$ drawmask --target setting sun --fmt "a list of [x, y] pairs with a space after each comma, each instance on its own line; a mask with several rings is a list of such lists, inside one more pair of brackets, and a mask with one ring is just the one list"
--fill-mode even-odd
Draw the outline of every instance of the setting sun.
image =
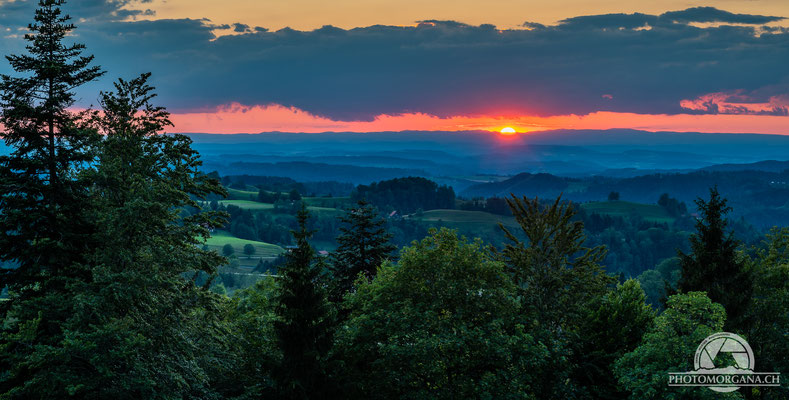
[[517, 133], [515, 129], [511, 127], [506, 127], [502, 129], [501, 129], [500, 133], [507, 135], [511, 135]]

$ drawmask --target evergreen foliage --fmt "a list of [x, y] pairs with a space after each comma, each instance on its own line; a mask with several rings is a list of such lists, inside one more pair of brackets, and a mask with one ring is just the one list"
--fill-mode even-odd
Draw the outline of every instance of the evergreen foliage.
[[716, 188], [710, 188], [710, 200], [697, 199], [696, 204], [701, 215], [696, 224], [697, 232], [690, 237], [691, 253], [679, 252], [681, 267], [681, 274], [677, 288], [680, 292], [705, 291], [711, 300], [724, 306], [728, 315], [727, 328], [731, 329], [738, 326], [748, 306], [752, 292], [753, 280], [746, 262], [737, 250], [740, 244], [734, 237], [732, 232], [727, 232], [728, 223], [724, 216], [732, 210], [727, 204], [727, 200], [721, 196]]
[[584, 321], [601, 300], [614, 279], [605, 273], [599, 263], [605, 256], [605, 247], [588, 248], [584, 246], [585, 237], [582, 222], [574, 220], [575, 210], [570, 204], [562, 203], [560, 198], [545, 207], [537, 199], [519, 198], [513, 196], [508, 202], [524, 240], [502, 224], [501, 227], [509, 241], [495, 257], [504, 262], [516, 285], [520, 301], [523, 324], [530, 327], [535, 338], [547, 346], [549, 368], [543, 370], [536, 388], [539, 397], [553, 397], [574, 396], [583, 391], [578, 381], [571, 379], [572, 370], [578, 367], [577, 361], [573, 363], [588, 336], [584, 330]]
[[0, 286], [8, 290], [8, 299], [0, 303], [0, 316], [4, 321], [0, 335], [0, 390], [8, 398], [40, 398], [54, 396], [70, 384], [67, 373], [54, 367], [63, 359], [59, 351], [64, 336], [62, 323], [74, 313], [68, 294], [70, 285], [90, 280], [90, 271], [83, 266], [92, 244], [94, 226], [85, 211], [89, 196], [89, 184], [79, 173], [93, 161], [99, 138], [95, 131], [83, 126], [83, 115], [69, 110], [74, 103], [75, 89], [102, 76], [101, 68], [91, 65], [94, 57], [82, 55], [84, 45], [67, 43], [67, 37], [74, 29], [69, 17], [61, 13], [60, 6], [65, 2], [57, 0], [40, 0], [33, 23], [28, 26], [26, 54], [5, 56], [17, 76], [2, 75], [0, 85], [0, 124], [3, 128], [2, 136], [11, 151], [10, 155], [0, 157], [0, 257], [13, 267], [0, 269]]
[[275, 299], [276, 305], [275, 311], [277, 319], [274, 325], [274, 331], [282, 358], [275, 375], [279, 395], [286, 399], [294, 399], [325, 398], [331, 392], [330, 383], [327, 377], [327, 355], [331, 347], [332, 339], [332, 313], [323, 287], [319, 282], [323, 265], [316, 260], [315, 252], [309, 242], [311, 233], [307, 228], [309, 214], [304, 203], [297, 216], [298, 222], [298, 229], [292, 232], [297, 247], [291, 250], [287, 256], [285, 264], [279, 268], [279, 288]]
[[385, 230], [386, 221], [379, 217], [376, 209], [365, 201], [360, 199], [355, 208], [350, 209], [340, 220], [344, 225], [339, 228], [340, 234], [337, 238], [338, 248], [333, 254], [333, 261], [330, 267], [332, 274], [332, 301], [339, 301], [344, 294], [353, 290], [354, 283], [361, 275], [368, 280], [372, 279], [383, 261], [387, 259], [397, 247], [388, 242], [392, 236]]
[[222, 352], [224, 338], [220, 312], [222, 300], [207, 291], [210, 279], [201, 288], [184, 276], [214, 276], [223, 259], [213, 251], [204, 250], [199, 246], [209, 233], [208, 228], [223, 225], [222, 215], [215, 212], [198, 212], [184, 217], [185, 208], [200, 209], [195, 199], [224, 192], [218, 183], [199, 172], [199, 156], [190, 146], [191, 141], [186, 136], [161, 134], [169, 124], [168, 114], [163, 108], [152, 105], [153, 88], [147, 84], [149, 73], [129, 81], [119, 80], [115, 85], [115, 91], [101, 94], [102, 113], [95, 113], [92, 123], [104, 136], [95, 170], [85, 172], [92, 183], [91, 200], [97, 246], [88, 259], [92, 279], [72, 286], [76, 311], [66, 323], [63, 350], [71, 358], [87, 360], [88, 369], [74, 368], [70, 375], [69, 391], [75, 395], [105, 398], [148, 398], [157, 396], [187, 398], [210, 398], [216, 395], [212, 386], [212, 351]]

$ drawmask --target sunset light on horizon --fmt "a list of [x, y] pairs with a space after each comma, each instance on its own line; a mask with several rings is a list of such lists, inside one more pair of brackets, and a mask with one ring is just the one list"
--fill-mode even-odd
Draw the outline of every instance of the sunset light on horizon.
[[381, 114], [369, 121], [339, 120], [318, 116], [297, 108], [277, 105], [259, 106], [247, 106], [235, 103], [212, 111], [189, 113], [173, 113], [171, 118], [176, 126], [168, 131], [176, 133], [210, 133], [225, 134], [275, 132], [319, 133], [326, 132], [440, 131], [454, 132], [461, 131], [486, 131], [502, 133], [505, 126], [514, 129], [510, 134], [562, 129], [579, 130], [633, 129], [654, 132], [663, 131], [682, 132], [727, 133], [788, 134], [787, 117], [778, 115], [722, 114], [643, 114], [602, 111], [581, 115], [534, 116], [524, 115], [479, 115], [440, 117], [424, 113], [408, 113], [393, 115]]
[[[789, 134], [789, 78], [786, 74], [789, 5], [781, 1], [743, 2], [716, 1], [688, 4], [678, 1], [589, 4], [579, 0], [540, 1], [528, 4], [505, 0], [484, 7], [472, 0], [386, 3], [387, 14], [359, 0], [343, 0], [330, 6], [315, 0], [274, 1], [230, 0], [227, 8], [206, 0], [126, 0], [91, 3], [67, 2], [65, 11], [82, 17], [73, 39], [90, 44], [99, 65], [112, 72], [77, 94], [76, 108], [89, 108], [97, 99], [90, 91], [108, 90], [116, 77], [130, 78], [149, 70], [160, 102], [172, 112], [174, 132], [193, 133], [437, 131], [488, 131], [500, 133], [506, 126], [519, 133], [559, 129], [630, 129], [652, 131]], [[0, 1], [0, 26], [6, 30], [0, 41], [10, 52], [20, 50], [21, 36], [35, 1]], [[8, 73], [7, 66], [0, 65], [0, 73]]]

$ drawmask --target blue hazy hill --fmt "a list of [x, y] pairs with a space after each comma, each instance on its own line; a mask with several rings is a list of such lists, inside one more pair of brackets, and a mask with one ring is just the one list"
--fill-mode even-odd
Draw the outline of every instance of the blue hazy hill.
[[[342, 167], [331, 173], [332, 178], [357, 183], [365, 183], [396, 174], [416, 175], [438, 178], [480, 175], [515, 175], [522, 172], [551, 174], [563, 176], [587, 176], [594, 175], [629, 177], [658, 172], [683, 172], [725, 164], [735, 165], [786, 159], [789, 152], [789, 136], [753, 134], [723, 134], [650, 132], [627, 130], [583, 131], [559, 130], [504, 137], [495, 133], [474, 131], [468, 132], [291, 133], [269, 133], [232, 135], [192, 134], [196, 149], [204, 156], [206, 170], [216, 170], [224, 174], [245, 173], [240, 167], [254, 169], [256, 174], [278, 163], [318, 164], [324, 167], [314, 168], [317, 175], [327, 171], [326, 165]], [[312, 179], [301, 170], [295, 178], [306, 180], [326, 180], [319, 175]], [[287, 168], [272, 168], [273, 170], [288, 177]]]

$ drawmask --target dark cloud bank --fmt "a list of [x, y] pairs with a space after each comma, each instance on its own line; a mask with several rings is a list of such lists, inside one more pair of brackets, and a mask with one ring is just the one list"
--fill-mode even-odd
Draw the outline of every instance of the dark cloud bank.
[[[380, 113], [423, 112], [444, 116], [471, 113], [530, 113], [544, 115], [593, 112], [601, 110], [644, 113], [684, 113], [679, 101], [715, 92], [739, 91], [753, 95], [744, 101], [760, 102], [789, 93], [789, 29], [763, 26], [783, 17], [735, 14], [713, 8], [695, 8], [658, 15], [614, 14], [569, 18], [552, 27], [526, 22], [523, 29], [502, 31], [491, 25], [472, 26], [450, 21], [425, 21], [414, 27], [375, 26], [346, 30], [328, 26], [308, 32], [285, 29], [274, 32], [241, 24], [220, 27], [238, 34], [216, 38], [212, 32], [218, 27], [207, 20], [175, 20], [133, 21], [141, 13], [120, 10], [132, 0], [68, 2], [66, 8], [80, 27], [76, 34], [109, 72], [108, 77], [126, 77], [152, 70], [163, 103], [175, 111], [208, 109], [232, 102], [294, 106], [317, 114], [342, 119], [368, 119]], [[32, 17], [31, 0], [0, 5], [0, 27], [6, 36], [0, 42], [4, 49], [18, 51], [23, 43], [11, 36]], [[8, 72], [7, 65], [1, 65], [0, 72]]]

